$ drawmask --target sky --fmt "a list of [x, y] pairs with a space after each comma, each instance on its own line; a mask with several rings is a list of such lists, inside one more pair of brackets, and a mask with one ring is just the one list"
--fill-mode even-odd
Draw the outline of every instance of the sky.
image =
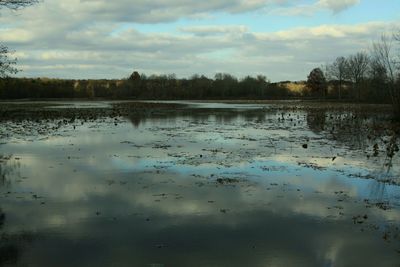
[[247, 75], [265, 75], [270, 81], [304, 80], [312, 69], [331, 62], [338, 56], [345, 56], [361, 51], [370, 51], [373, 42], [378, 40], [383, 33], [389, 34], [400, 29], [400, 0], [215, 0], [209, 1], [187, 0], [67, 0], [41, 0], [38, 4], [18, 11], [0, 9], [0, 42], [15, 51], [13, 56], [18, 58], [19, 77], [39, 77], [85, 79], [115, 79], [126, 78], [134, 71], [147, 74], [174, 74], [178, 77], [185, 78], [197, 74], [213, 77], [217, 73], [229, 73], [241, 78]]

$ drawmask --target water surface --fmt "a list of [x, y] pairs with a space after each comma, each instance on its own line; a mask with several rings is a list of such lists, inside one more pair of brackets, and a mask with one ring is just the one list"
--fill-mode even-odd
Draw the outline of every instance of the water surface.
[[[2, 119], [0, 154], [0, 266], [400, 266], [400, 221], [399, 158], [397, 153], [388, 157], [388, 151], [397, 141], [395, 133], [381, 123], [388, 122], [388, 113], [372, 110], [368, 112], [350, 108], [322, 108], [316, 105], [310, 108], [293, 103], [248, 104], [169, 102], [161, 108], [149, 107], [116, 109], [117, 102], [82, 103], [51, 103], [43, 107], [36, 103], [35, 109], [67, 110], [53, 116], [46, 111], [35, 113], [38, 117], [23, 119], [12, 112]], [[92, 107], [96, 114], [69, 117], [71, 112], [86, 114]]]

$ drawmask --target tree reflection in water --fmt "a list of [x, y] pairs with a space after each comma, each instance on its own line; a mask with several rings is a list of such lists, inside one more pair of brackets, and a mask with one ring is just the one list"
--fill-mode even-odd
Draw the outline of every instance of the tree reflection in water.
[[[30, 233], [8, 233], [5, 228], [6, 222], [6, 214], [0, 206], [0, 266], [7, 266], [16, 264], [22, 252], [23, 245], [30, 241], [32, 237]], [[10, 163], [11, 156], [0, 155], [0, 187], [7, 187], [11, 186], [9, 176], [15, 172], [20, 164]]]
[[6, 177], [7, 177], [9, 173], [12, 169], [13, 168], [9, 168], [7, 164], [10, 158], [10, 156], [6, 156], [0, 155], [0, 186], [5, 186], [7, 181]]

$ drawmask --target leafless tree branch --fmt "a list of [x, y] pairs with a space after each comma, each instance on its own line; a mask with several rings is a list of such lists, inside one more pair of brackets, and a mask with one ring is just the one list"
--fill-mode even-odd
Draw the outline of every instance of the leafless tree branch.
[[38, 0], [0, 0], [0, 9], [3, 7], [15, 10], [32, 5], [38, 2]]

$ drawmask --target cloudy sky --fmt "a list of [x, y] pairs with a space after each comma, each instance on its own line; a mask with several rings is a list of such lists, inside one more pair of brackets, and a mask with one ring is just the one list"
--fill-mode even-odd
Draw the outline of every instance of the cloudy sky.
[[21, 77], [100, 78], [125, 78], [134, 70], [148, 74], [175, 74], [179, 77], [188, 77], [196, 73], [213, 77], [216, 72], [226, 72], [241, 77], [260, 74], [266, 75], [272, 81], [305, 79], [311, 69], [331, 61], [338, 56], [369, 49], [372, 43], [384, 32], [391, 32], [400, 27], [400, 0], [214, 0], [210, 1], [178, 0], [41, 0], [40, 4], [18, 11], [0, 10], [0, 41], [16, 51]]

